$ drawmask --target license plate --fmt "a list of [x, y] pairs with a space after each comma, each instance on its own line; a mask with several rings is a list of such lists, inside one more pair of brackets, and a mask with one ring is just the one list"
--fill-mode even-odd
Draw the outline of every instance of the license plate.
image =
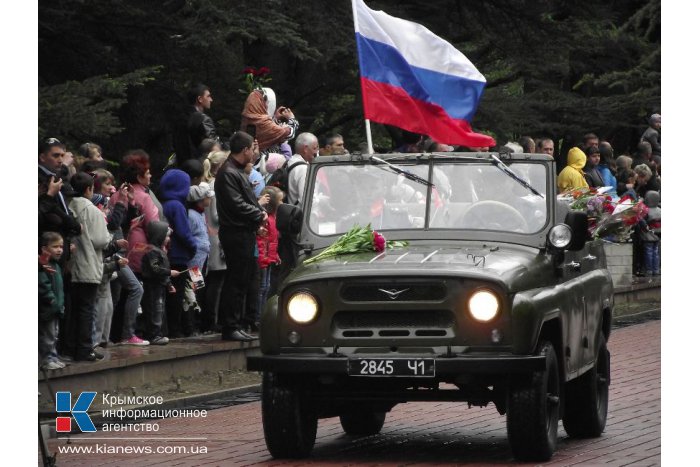
[[397, 358], [395, 359], [350, 359], [348, 366], [348, 375], [353, 376], [396, 377], [435, 377], [435, 363], [434, 359], [415, 359]]

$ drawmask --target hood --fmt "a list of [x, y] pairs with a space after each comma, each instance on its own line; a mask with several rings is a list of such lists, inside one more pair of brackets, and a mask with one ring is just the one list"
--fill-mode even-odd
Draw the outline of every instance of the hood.
[[287, 282], [291, 284], [311, 280], [342, 279], [354, 277], [382, 276], [395, 278], [401, 276], [460, 277], [495, 281], [499, 283], [507, 290], [515, 291], [525, 289], [535, 285], [533, 278], [541, 285], [543, 277], [554, 276], [551, 262], [547, 255], [540, 254], [538, 249], [520, 245], [508, 244], [485, 245], [480, 243], [466, 245], [462, 242], [459, 246], [453, 245], [436, 246], [432, 245], [411, 245], [407, 247], [388, 250], [382, 253], [372, 252], [342, 255], [306, 265], [300, 264], [289, 277]]
[[154, 245], [158, 247], [162, 247], [168, 232], [169, 227], [168, 223], [159, 221], [151, 221], [146, 227], [146, 235], [149, 243]]
[[97, 206], [101, 204], [104, 205], [108, 203], [109, 202], [109, 198], [108, 198], [103, 195], [99, 193], [94, 193], [91, 200], [94, 205]]
[[162, 201], [176, 200], [185, 203], [190, 190], [190, 178], [188, 174], [181, 170], [177, 169], [168, 169], [161, 179], [159, 189], [160, 194], [159, 199]]
[[567, 158], [567, 165], [571, 166], [579, 171], [581, 171], [586, 164], [587, 159], [583, 151], [576, 147], [574, 147], [569, 150]]
[[650, 208], [654, 208], [659, 207], [660, 203], [660, 193], [653, 190], [651, 190], [646, 192], [644, 196], [644, 203]]
[[267, 101], [266, 107], [267, 113], [270, 118], [273, 118], [276, 110], [276, 97], [275, 93], [272, 89], [268, 87], [262, 88]]

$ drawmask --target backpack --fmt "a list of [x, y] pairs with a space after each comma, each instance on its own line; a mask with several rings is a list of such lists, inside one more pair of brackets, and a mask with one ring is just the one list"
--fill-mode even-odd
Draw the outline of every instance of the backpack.
[[278, 188], [283, 191], [284, 195], [284, 202], [287, 203], [287, 197], [289, 186], [289, 174], [294, 168], [307, 162], [303, 161], [298, 161], [288, 166], [289, 161], [286, 161], [283, 165], [274, 172], [272, 174], [266, 183], [266, 186], [274, 186]]

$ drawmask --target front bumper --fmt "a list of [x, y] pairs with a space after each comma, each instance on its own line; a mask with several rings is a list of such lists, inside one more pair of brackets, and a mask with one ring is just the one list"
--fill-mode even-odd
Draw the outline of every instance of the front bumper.
[[[435, 372], [436, 378], [443, 375], [474, 374], [525, 374], [546, 370], [546, 360], [544, 356], [522, 356], [506, 355], [484, 356], [465, 356], [457, 355], [450, 357], [435, 357]], [[266, 371], [278, 373], [317, 374], [347, 375], [349, 371], [349, 358], [343, 355], [335, 356], [262, 355], [247, 357], [247, 371]], [[367, 355], [366, 358], [383, 358], [392, 359], [389, 355]]]

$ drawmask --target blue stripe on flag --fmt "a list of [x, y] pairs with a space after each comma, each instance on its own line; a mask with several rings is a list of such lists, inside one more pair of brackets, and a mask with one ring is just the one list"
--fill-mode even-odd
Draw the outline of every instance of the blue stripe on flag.
[[450, 117], [470, 121], [477, 109], [480, 98], [486, 83], [411, 66], [396, 49], [386, 44], [366, 38], [360, 34], [356, 33], [361, 74], [363, 78], [403, 88], [411, 97], [438, 105], [443, 108]]

